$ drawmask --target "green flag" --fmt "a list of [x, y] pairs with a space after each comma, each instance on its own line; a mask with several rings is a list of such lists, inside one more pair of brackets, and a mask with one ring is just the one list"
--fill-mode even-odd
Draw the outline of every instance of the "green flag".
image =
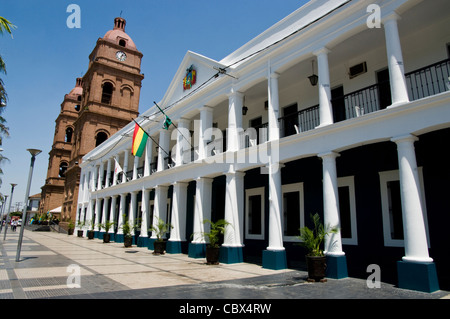
[[171, 119], [166, 115], [165, 116], [165, 120], [163, 124], [163, 129], [168, 130], [170, 126], [172, 123]]

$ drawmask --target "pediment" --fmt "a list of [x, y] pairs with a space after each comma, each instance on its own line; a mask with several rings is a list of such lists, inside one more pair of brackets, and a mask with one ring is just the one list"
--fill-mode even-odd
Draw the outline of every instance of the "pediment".
[[[218, 69], [225, 66], [216, 61], [191, 51], [188, 51], [178, 69], [164, 97], [160, 102], [162, 107], [166, 107], [175, 103], [187, 95], [191, 94], [218, 72]], [[195, 73], [195, 81], [187, 82], [185, 86], [185, 79], [189, 73]]]

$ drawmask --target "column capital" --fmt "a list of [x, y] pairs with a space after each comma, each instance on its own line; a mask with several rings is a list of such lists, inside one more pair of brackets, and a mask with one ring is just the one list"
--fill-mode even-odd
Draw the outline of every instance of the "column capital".
[[280, 75], [278, 72], [274, 71], [270, 71], [269, 73], [270, 79], [277, 79], [281, 76]]
[[329, 49], [325, 46], [321, 48], [314, 51], [313, 53], [316, 57], [317, 56], [325, 54], [329, 54], [331, 52], [330, 49]]
[[177, 181], [171, 184], [174, 186], [175, 188], [175, 186], [184, 187], [188, 187], [189, 183], [187, 182], [181, 182]]
[[244, 93], [243, 93], [239, 91], [234, 88], [231, 88], [230, 92], [227, 95], [228, 98], [235, 97], [243, 98], [244, 97]]
[[332, 151], [328, 151], [330, 152], [319, 153], [317, 156], [323, 159], [324, 158], [336, 158], [340, 156], [340, 154], [336, 152]]
[[201, 181], [208, 182], [206, 183], [211, 183], [213, 182], [213, 178], [203, 177], [199, 177], [195, 179], [196, 181], [196, 182]]
[[385, 24], [392, 21], [397, 21], [401, 20], [401, 16], [394, 11], [393, 11], [382, 17], [381, 21], [383, 25], [384, 24]]
[[405, 134], [407, 135], [403, 135], [395, 137], [392, 138], [391, 141], [397, 144], [403, 142], [411, 142], [413, 143], [419, 140], [419, 138], [418, 137], [411, 134]]

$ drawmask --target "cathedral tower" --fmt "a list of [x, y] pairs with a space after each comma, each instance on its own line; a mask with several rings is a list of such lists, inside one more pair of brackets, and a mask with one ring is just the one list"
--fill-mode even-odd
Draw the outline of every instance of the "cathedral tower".
[[59, 115], [55, 121], [55, 133], [52, 148], [49, 154], [49, 160], [47, 176], [45, 184], [42, 188], [40, 206], [40, 212], [46, 212], [62, 206], [65, 180], [65, 175], [70, 159], [72, 146], [74, 127], [74, 123], [77, 118], [81, 103], [82, 95], [82, 79], [77, 77], [75, 86], [69, 93], [65, 95], [64, 99], [61, 105], [61, 110]]
[[77, 118], [74, 123], [73, 141], [70, 159], [65, 176], [64, 202], [62, 208], [62, 217], [75, 220], [80, 174], [79, 165], [82, 161], [83, 156], [121, 129], [139, 115], [139, 103], [141, 84], [144, 77], [140, 72], [143, 54], [137, 50], [136, 46], [130, 36], [125, 33], [126, 20], [122, 18], [115, 18], [113, 30], [108, 31], [103, 38], [98, 39], [95, 47], [89, 57], [89, 67], [82, 80], [83, 86], [81, 103]]

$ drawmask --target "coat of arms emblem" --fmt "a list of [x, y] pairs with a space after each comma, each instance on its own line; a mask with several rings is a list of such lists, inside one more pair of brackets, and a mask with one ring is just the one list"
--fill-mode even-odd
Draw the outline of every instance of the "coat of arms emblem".
[[184, 90], [188, 90], [192, 88], [192, 87], [196, 82], [196, 71], [193, 66], [192, 64], [186, 71], [187, 72], [185, 77], [183, 80], [183, 88]]

